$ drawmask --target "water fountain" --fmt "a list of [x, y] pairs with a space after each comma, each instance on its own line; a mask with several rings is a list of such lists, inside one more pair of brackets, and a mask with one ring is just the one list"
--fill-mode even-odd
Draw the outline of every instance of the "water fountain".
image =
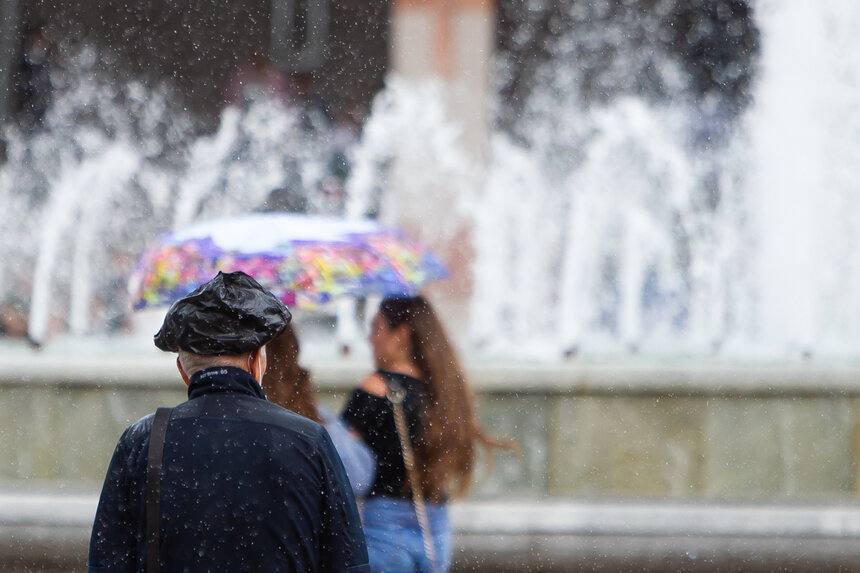
[[[505, 351], [531, 345], [551, 356], [565, 350], [622, 351], [624, 347], [679, 356], [719, 352], [726, 360], [794, 360], [810, 353], [853, 361], [858, 343], [857, 302], [856, 176], [850, 173], [859, 146], [856, 126], [858, 81], [854, 67], [860, 48], [848, 31], [859, 15], [848, 5], [811, 10], [801, 4], [764, 2], [755, 5], [763, 46], [752, 105], [733, 119], [727, 94], [693, 98], [682, 74], [666, 57], [642, 64], [636, 58], [655, 58], [653, 45], [626, 57], [630, 77], [651, 69], [661, 79], [643, 95], [631, 95], [621, 68], [615, 97], [589, 99], [586, 70], [555, 56], [536, 73], [537, 80], [513, 138], [499, 134], [493, 142], [494, 161], [477, 218], [475, 320], [476, 337]], [[585, 29], [558, 43], [585, 62], [582, 45], [594, 40]], [[502, 280], [530, 296], [513, 298], [497, 286]], [[570, 9], [596, 12], [608, 8], [600, 4]], [[611, 27], [598, 41], [611, 44]]]
[[[416, 88], [394, 78], [378, 99], [353, 158], [346, 205], [328, 202], [319, 189], [333, 135], [298, 131], [296, 111], [259, 103], [246, 110], [226, 108], [214, 134], [196, 134], [191, 116], [170, 108], [168, 88], [146, 89], [139, 83], [120, 86], [98, 81], [96, 52], [87, 49], [56, 80], [62, 95], [49, 113], [43, 130], [32, 134], [9, 132], [9, 160], [0, 171], [8, 237], [32, 236], [32, 240], [4, 242], [5, 277], [0, 298], [30, 291], [30, 337], [43, 340], [52, 315], [63, 320], [73, 336], [99, 330], [98, 307], [126, 305], [112, 301], [123, 270], [158, 229], [179, 227], [194, 220], [259, 209], [272, 189], [295, 186], [308, 196], [312, 211], [375, 214], [391, 222], [403, 222], [433, 243], [472, 227], [475, 254], [469, 334], [459, 338], [477, 354], [556, 361], [564, 355], [623, 355], [632, 350], [657, 356], [720, 355], [727, 359], [784, 360], [811, 353], [850, 359], [860, 338], [859, 264], [854, 263], [856, 205], [849, 166], [857, 148], [852, 122], [856, 84], [850, 63], [859, 57], [840, 11], [820, 10], [809, 18], [803, 7], [762, 5], [756, 9], [765, 40], [753, 104], [739, 113], [714, 94], [695, 100], [682, 69], [653, 50], [607, 66], [621, 88], [603, 99], [591, 95], [581, 69], [566, 62], [565, 50], [576, 56], [592, 38], [577, 28], [576, 38], [561, 36], [554, 46], [561, 53], [539, 69], [516, 132], [498, 131], [490, 140], [490, 162], [485, 177], [459, 153], [457, 128], [446, 119], [442, 90], [429, 84]], [[623, 78], [640, 67], [654, 70], [662, 94], [635, 94]], [[446, 212], [415, 214], [414, 203], [426, 194], [446, 195]], [[626, 44], [601, 31], [601, 41], [622, 52]], [[796, 47], [796, 26], [806, 34], [802, 49]], [[651, 26], [613, 19], [617, 26]], [[388, 182], [409, 180], [392, 192]], [[521, 295], [511, 298], [502, 283]]]
[[319, 134], [300, 128], [301, 111], [263, 100], [253, 102], [245, 109], [225, 107], [217, 130], [211, 134], [197, 134], [192, 117], [171, 103], [171, 90], [164, 85], [152, 90], [139, 82], [113, 84], [100, 69], [97, 52], [90, 47], [67, 61], [66, 66], [54, 72], [55, 100], [40, 128], [30, 133], [7, 127], [7, 161], [0, 169], [1, 192], [6, 209], [3, 217], [4, 239], [2, 247], [5, 274], [0, 291], [2, 300], [16, 294], [18, 300], [29, 300], [29, 336], [36, 343], [46, 339], [51, 320], [63, 322], [71, 335], [104, 334], [111, 319], [129, 309], [124, 283], [138, 253], [160, 230], [183, 227], [193, 220], [267, 208], [267, 199], [273, 190], [293, 187], [291, 192], [304, 197], [312, 212], [326, 212], [337, 208], [321, 189], [335, 144], [333, 133]]

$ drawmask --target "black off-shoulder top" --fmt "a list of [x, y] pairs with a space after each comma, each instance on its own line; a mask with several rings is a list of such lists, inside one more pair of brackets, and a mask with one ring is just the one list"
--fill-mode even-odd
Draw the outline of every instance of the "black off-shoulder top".
[[[411, 499], [411, 492], [407, 485], [406, 474], [400, 441], [397, 434], [392, 406], [385, 396], [376, 396], [357, 387], [348, 399], [341, 416], [345, 423], [358, 433], [365, 442], [373, 451], [376, 457], [376, 478], [367, 497], [381, 496]], [[404, 374], [379, 370], [378, 374], [388, 383], [393, 381], [399, 384], [406, 392], [404, 408], [411, 441], [414, 445], [421, 435], [421, 414], [428, 398], [426, 382]]]

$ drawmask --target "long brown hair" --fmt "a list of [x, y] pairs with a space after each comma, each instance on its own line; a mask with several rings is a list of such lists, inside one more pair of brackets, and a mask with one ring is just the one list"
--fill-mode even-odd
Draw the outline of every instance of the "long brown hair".
[[263, 389], [269, 401], [317, 422], [321, 422], [315, 403], [313, 390], [309, 372], [298, 365], [299, 344], [292, 327], [288, 325], [284, 332], [266, 345], [267, 357], [267, 367], [262, 382]]
[[412, 361], [427, 381], [429, 398], [422, 415], [422, 431], [415, 445], [423, 494], [431, 500], [440, 501], [447, 495], [458, 496], [467, 493], [475, 467], [476, 446], [513, 448], [512, 443], [495, 440], [486, 434], [478, 425], [474, 405], [474, 399], [456, 354], [434, 310], [424, 297], [388, 297], [381, 302], [379, 312], [391, 328], [406, 324], [410, 330]]

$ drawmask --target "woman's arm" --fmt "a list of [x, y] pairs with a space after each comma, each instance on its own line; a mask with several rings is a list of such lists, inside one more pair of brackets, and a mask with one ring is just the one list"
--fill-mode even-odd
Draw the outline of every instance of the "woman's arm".
[[345, 423], [324, 406], [318, 406], [319, 413], [334, 445], [342, 461], [354, 494], [357, 499], [364, 498], [373, 484], [376, 470], [376, 460], [372, 451], [360, 438], [357, 433], [349, 429]]

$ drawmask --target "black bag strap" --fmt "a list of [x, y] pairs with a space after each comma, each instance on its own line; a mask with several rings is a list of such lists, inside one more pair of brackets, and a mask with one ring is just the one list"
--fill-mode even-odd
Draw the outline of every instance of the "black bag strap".
[[151, 432], [146, 474], [146, 573], [159, 573], [160, 519], [161, 478], [164, 443], [168, 424], [172, 408], [161, 407], [156, 410]]

